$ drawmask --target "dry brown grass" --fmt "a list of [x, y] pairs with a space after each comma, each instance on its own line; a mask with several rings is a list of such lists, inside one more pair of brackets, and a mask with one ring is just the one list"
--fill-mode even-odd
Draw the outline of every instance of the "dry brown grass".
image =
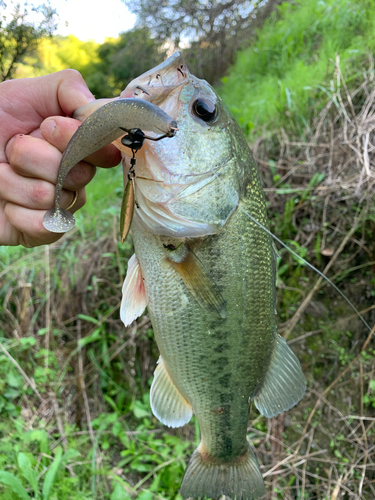
[[[286, 338], [293, 334], [298, 336], [290, 341], [300, 358], [304, 360], [304, 369], [309, 381], [307, 394], [298, 407], [270, 421], [267, 433], [251, 428], [259, 442], [258, 450], [269, 492], [267, 499], [278, 498], [274, 489], [281, 490], [283, 499], [375, 499], [375, 442], [374, 438], [375, 410], [363, 403], [364, 395], [371, 394], [369, 383], [375, 377], [374, 344], [373, 330], [369, 333], [360, 322], [354, 320], [355, 315], [330, 292], [326, 291], [321, 299], [316, 293], [326, 284], [320, 277], [313, 286], [300, 279], [298, 288], [299, 298], [295, 308], [281, 329]], [[339, 57], [334, 62], [334, 75], [330, 96], [326, 98], [310, 129], [306, 129], [303, 134], [283, 131], [260, 138], [253, 147], [254, 154], [261, 167], [270, 214], [282, 213], [287, 199], [293, 197], [296, 201], [291, 218], [295, 241], [308, 250], [308, 258], [325, 265], [324, 272], [334, 272], [333, 280], [344, 270], [350, 268], [358, 273], [356, 284], [342, 281], [342, 288], [362, 311], [370, 325], [375, 324], [374, 307], [369, 291], [372, 287], [375, 260], [373, 199], [375, 183], [375, 88], [373, 58], [369, 55], [369, 62], [357, 76], [355, 90], [349, 90], [340, 70]], [[346, 363], [340, 363], [329, 348], [330, 332], [321, 328], [304, 329], [305, 320], [315, 311], [313, 316], [330, 315], [333, 320], [340, 310], [339, 323], [330, 327], [355, 332], [351, 342], [336, 342], [351, 354]], [[308, 183], [316, 173], [324, 174], [324, 180], [315, 188]], [[281, 179], [274, 184], [269, 166], [270, 156]], [[308, 339], [319, 337], [313, 353], [309, 347]], [[317, 367], [325, 357], [321, 379], [317, 378]], [[284, 290], [288, 288], [287, 284], [281, 283]], [[367, 275], [361, 269], [371, 270]]]

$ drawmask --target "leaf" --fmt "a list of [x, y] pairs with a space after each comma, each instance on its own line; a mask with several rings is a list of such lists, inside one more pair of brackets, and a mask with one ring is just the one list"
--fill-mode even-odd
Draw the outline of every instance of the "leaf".
[[[7, 382], [11, 387], [18, 388], [20, 387], [20, 384], [21, 380], [19, 376], [15, 376], [11, 371], [7, 376]], [[18, 372], [17, 375], [19, 375]]]
[[81, 454], [79, 451], [72, 448], [69, 448], [64, 455], [62, 459], [62, 460], [64, 464], [67, 463], [72, 460], [75, 459], [81, 455]]
[[58, 471], [60, 467], [62, 459], [62, 450], [61, 446], [56, 448], [55, 458], [51, 466], [45, 476], [42, 493], [43, 497], [43, 500], [49, 500], [51, 491]]
[[33, 489], [35, 493], [35, 497], [38, 498], [39, 496], [37, 476], [36, 472], [33, 469], [30, 460], [26, 454], [20, 452], [17, 457], [18, 465], [23, 476], [28, 482]]
[[121, 484], [117, 483], [115, 486], [110, 498], [110, 500], [131, 500], [131, 496]]
[[[29, 431], [23, 434], [23, 438], [26, 443], [30, 443], [34, 441], [39, 442], [39, 450], [42, 454], [49, 455], [50, 449], [49, 451], [48, 436], [45, 430], [32, 430], [34, 431]], [[47, 467], [49, 463], [49, 459], [43, 455], [41, 461], [43, 466]]]
[[0, 482], [10, 487], [13, 492], [18, 495], [18, 497], [22, 500], [31, 500], [20, 480], [12, 474], [8, 472], [4, 471], [0, 471]]
[[101, 339], [101, 334], [100, 329], [96, 329], [93, 333], [85, 337], [80, 339], [78, 344], [81, 348], [82, 347], [89, 344], [90, 343], [95, 342], [100, 339]]
[[145, 490], [144, 490], [138, 495], [137, 500], [152, 500], [153, 496], [152, 492]]
[[21, 345], [25, 348], [28, 348], [34, 346], [36, 343], [36, 339], [33, 337], [24, 337], [20, 339], [20, 341]]
[[151, 414], [151, 412], [149, 408], [141, 402], [139, 401], [135, 401], [132, 409], [134, 414], [136, 418], [141, 419], [139, 418], [149, 417]]
[[98, 325], [99, 323], [99, 321], [97, 319], [87, 315], [82, 314], [78, 314], [77, 318], [78, 317], [80, 319], [91, 322]]

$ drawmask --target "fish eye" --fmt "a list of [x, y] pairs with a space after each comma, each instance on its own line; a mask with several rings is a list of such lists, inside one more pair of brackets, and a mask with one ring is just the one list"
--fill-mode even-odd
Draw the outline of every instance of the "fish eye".
[[218, 112], [216, 104], [212, 101], [206, 98], [199, 98], [195, 100], [192, 106], [192, 110], [195, 115], [202, 120], [207, 123], [212, 123], [217, 117]]

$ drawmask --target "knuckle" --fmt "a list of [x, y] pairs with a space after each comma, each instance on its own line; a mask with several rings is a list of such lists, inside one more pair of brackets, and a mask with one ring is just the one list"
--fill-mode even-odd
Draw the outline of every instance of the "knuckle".
[[64, 75], [64, 78], [74, 81], [80, 81], [78, 82], [84, 81], [84, 80], [81, 74], [78, 70], [72, 69], [65, 69], [60, 72]]
[[51, 191], [49, 183], [42, 181], [38, 180], [32, 184], [30, 191], [30, 197], [32, 202], [38, 206], [44, 207], [51, 199]]
[[95, 170], [96, 170], [94, 166], [86, 162], [81, 162], [69, 172], [70, 182], [79, 189], [80, 188], [85, 186], [91, 181], [95, 174]]

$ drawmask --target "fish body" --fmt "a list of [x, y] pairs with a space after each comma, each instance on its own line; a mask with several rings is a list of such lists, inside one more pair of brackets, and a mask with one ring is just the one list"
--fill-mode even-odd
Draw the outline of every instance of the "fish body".
[[275, 317], [276, 256], [270, 236], [250, 219], [249, 215], [267, 227], [265, 200], [256, 165], [239, 127], [216, 93], [205, 81], [199, 80], [190, 74], [179, 53], [129, 84], [123, 95], [136, 91], [139, 97], [155, 103], [176, 120], [179, 132], [171, 140], [146, 144], [137, 157], [134, 195], [137, 202], [131, 230], [134, 242], [135, 254], [125, 282], [121, 316], [128, 325], [147, 304], [157, 343], [161, 355], [151, 390], [152, 411], [164, 424], [175, 427], [185, 424], [195, 414], [201, 430], [201, 443], [190, 460], [181, 488], [182, 497], [217, 497], [224, 495], [239, 499], [259, 499], [266, 493], [259, 467], [246, 438], [250, 400], [254, 400], [260, 412], [270, 418], [296, 405], [305, 392], [305, 381], [298, 360], [277, 332]]

